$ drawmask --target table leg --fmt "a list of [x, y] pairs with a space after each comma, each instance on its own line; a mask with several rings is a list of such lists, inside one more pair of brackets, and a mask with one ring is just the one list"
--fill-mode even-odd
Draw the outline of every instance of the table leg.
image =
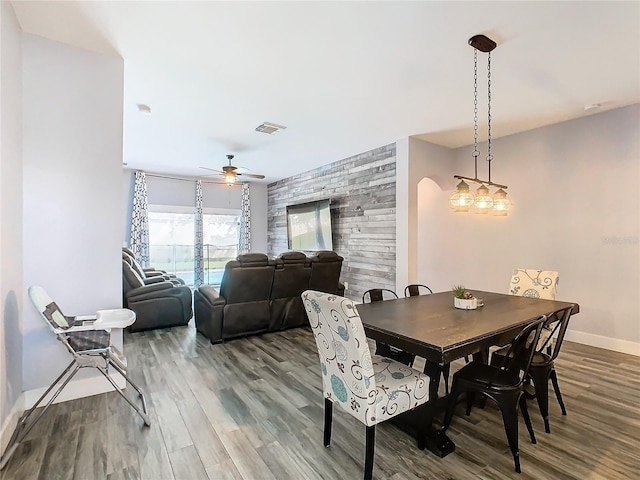
[[424, 373], [430, 376], [428, 411], [426, 420], [428, 425], [426, 444], [428, 450], [442, 458], [455, 450], [455, 444], [447, 437], [445, 433], [441, 432], [434, 427], [433, 421], [438, 410], [438, 392], [441, 374], [448, 366], [441, 365], [427, 361], [425, 365]]

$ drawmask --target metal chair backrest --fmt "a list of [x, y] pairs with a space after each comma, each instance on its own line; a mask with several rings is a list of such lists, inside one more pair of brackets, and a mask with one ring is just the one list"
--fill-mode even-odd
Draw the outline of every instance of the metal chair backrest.
[[417, 296], [421, 295], [421, 289], [423, 289], [423, 294], [427, 294], [428, 293], [424, 290], [427, 290], [429, 294], [433, 293], [431, 289], [428, 286], [420, 284], [410, 284], [405, 287], [404, 294], [405, 297], [412, 296]]
[[573, 312], [574, 304], [566, 308], [560, 309], [549, 315], [544, 325], [545, 329], [551, 330], [543, 344], [539, 346], [537, 350], [541, 352], [547, 347], [556, 332], [558, 333], [552, 350], [550, 360], [555, 360], [559, 353], [569, 322], [571, 316]]
[[[379, 289], [371, 289], [366, 291], [363, 295], [362, 299], [362, 303], [370, 303], [377, 302], [385, 300], [384, 296], [391, 297], [390, 299], [399, 299], [396, 293], [389, 289], [381, 288]], [[368, 301], [366, 300], [368, 296]]]
[[507, 352], [506, 356], [501, 358], [503, 364], [498, 366], [505, 370], [512, 371], [520, 371], [520, 385], [524, 382], [527, 377], [534, 355], [537, 350], [538, 341], [543, 327], [548, 317], [543, 315], [525, 327], [514, 339], [511, 343]]

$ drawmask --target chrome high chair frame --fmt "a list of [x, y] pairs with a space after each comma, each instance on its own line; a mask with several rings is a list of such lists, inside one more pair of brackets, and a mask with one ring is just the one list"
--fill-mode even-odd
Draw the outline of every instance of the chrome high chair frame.
[[[42, 287], [33, 286], [29, 288], [29, 297], [35, 307], [73, 357], [72, 361], [32, 407], [21, 417], [4, 454], [0, 459], [0, 469], [3, 469], [20, 444], [66, 386], [81, 368], [92, 367], [97, 369], [140, 416], [143, 420], [146, 426], [151, 426], [143, 391], [126, 375], [126, 367], [120, 358], [122, 355], [116, 347], [110, 344], [110, 328], [124, 328], [132, 324], [136, 317], [134, 312], [128, 309], [100, 310], [94, 315], [70, 317], [64, 316], [59, 308]], [[109, 375], [109, 367], [113, 367], [139, 395], [142, 407], [141, 408], [124, 394]], [[58, 387], [40, 412], [29, 422], [31, 416], [57, 385]]]

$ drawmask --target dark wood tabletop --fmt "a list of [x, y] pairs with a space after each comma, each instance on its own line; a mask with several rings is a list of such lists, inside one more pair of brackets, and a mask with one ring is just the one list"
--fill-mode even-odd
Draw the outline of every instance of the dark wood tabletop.
[[483, 300], [484, 306], [471, 310], [456, 309], [453, 305], [453, 296], [450, 291], [438, 293], [356, 305], [368, 337], [418, 355], [430, 361], [442, 364], [447, 363], [470, 354], [476, 353], [493, 345], [502, 345], [511, 341], [522, 327], [542, 315], [546, 315], [574, 304], [573, 314], [579, 313], [579, 305], [575, 303], [540, 299], [480, 291], [470, 290], [477, 297]]

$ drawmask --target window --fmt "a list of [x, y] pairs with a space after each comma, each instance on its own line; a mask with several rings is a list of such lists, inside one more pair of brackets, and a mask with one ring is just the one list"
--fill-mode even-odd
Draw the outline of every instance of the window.
[[205, 284], [216, 285], [220, 284], [224, 270], [225, 264], [230, 260], [235, 259], [238, 254], [239, 232], [239, 214], [217, 214], [203, 213], [203, 247], [204, 269], [204, 280]]
[[195, 217], [193, 212], [185, 213], [179, 213], [164, 211], [157, 211], [149, 207], [149, 262], [152, 267], [165, 270], [176, 275], [184, 280], [187, 285], [194, 285], [194, 239]]
[[[150, 265], [176, 275], [184, 280], [187, 285], [194, 286], [195, 214], [192, 207], [178, 207], [149, 205], [149, 241]], [[240, 211], [231, 210], [204, 209], [203, 218], [203, 247], [204, 283], [219, 286], [226, 262], [236, 258], [238, 252]]]

